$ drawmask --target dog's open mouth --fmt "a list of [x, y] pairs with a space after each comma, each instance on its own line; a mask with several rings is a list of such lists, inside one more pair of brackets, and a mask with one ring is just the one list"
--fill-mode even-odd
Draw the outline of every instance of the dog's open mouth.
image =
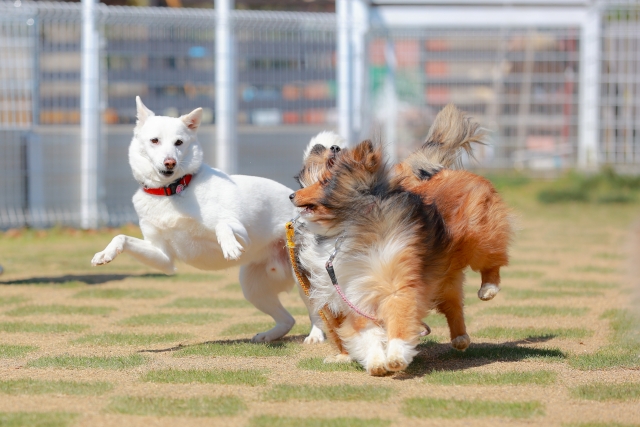
[[174, 171], [170, 170], [162, 170], [159, 172], [163, 175], [168, 177], [169, 176], [173, 175]]
[[303, 209], [300, 212], [301, 215], [310, 215], [314, 213], [315, 206], [313, 205], [304, 205], [306, 206], [301, 206], [299, 207]]

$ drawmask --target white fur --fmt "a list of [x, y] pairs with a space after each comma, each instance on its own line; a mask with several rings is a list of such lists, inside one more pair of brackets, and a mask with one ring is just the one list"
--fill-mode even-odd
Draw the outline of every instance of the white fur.
[[343, 342], [345, 348], [352, 358], [360, 362], [370, 375], [379, 376], [387, 374], [386, 363], [385, 345], [387, 338], [385, 329], [370, 323], [358, 334], [356, 334]]
[[[109, 263], [123, 252], [127, 252], [141, 262], [168, 274], [174, 273], [176, 259], [203, 270], [218, 270], [240, 265], [240, 282], [245, 298], [275, 320], [277, 326], [253, 337], [253, 342], [270, 341], [283, 337], [293, 326], [295, 321], [278, 300], [279, 292], [290, 290], [294, 283], [292, 272], [285, 248], [285, 223], [296, 215], [287, 198], [293, 191], [274, 181], [263, 178], [238, 175], [231, 175], [202, 164], [203, 155], [196, 135], [202, 112], [201, 108], [179, 118], [156, 116], [137, 98], [138, 119], [129, 150], [129, 161], [134, 176], [141, 186], [152, 188], [164, 187], [186, 174], [193, 174], [192, 181], [184, 191], [169, 197], [152, 195], [139, 189], [133, 197], [133, 203], [139, 218], [144, 240], [124, 235], [117, 235], [103, 251], [96, 253], [92, 260], [94, 266]], [[165, 176], [161, 172], [167, 169], [164, 164], [167, 158], [177, 161], [172, 176]], [[320, 319], [316, 319], [312, 335], [316, 337]], [[182, 145], [175, 146], [176, 140], [182, 140]]]
[[412, 361], [415, 356], [418, 352], [415, 348], [415, 345], [400, 339], [393, 339], [389, 341], [387, 348], [386, 361], [385, 367], [387, 370], [392, 372], [404, 370]]
[[497, 295], [500, 290], [499, 286], [491, 283], [486, 283], [481, 286], [478, 292], [478, 296], [481, 300], [486, 301], [493, 299]]
[[319, 144], [323, 146], [328, 149], [332, 146], [336, 145], [342, 149], [346, 146], [346, 141], [340, 136], [334, 132], [330, 131], [323, 131], [311, 139], [307, 147], [304, 152], [303, 157], [303, 162], [306, 161], [311, 151], [314, 146]]

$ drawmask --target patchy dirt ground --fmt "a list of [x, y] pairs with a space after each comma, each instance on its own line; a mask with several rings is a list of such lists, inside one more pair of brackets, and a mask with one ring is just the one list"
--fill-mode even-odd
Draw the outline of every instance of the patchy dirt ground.
[[[618, 334], [624, 313], [638, 311], [640, 248], [639, 205], [608, 205], [568, 204], [544, 206], [534, 201], [534, 188], [525, 187], [506, 191], [505, 196], [519, 216], [519, 231], [512, 250], [512, 265], [504, 270], [503, 289], [493, 302], [480, 302], [475, 295], [480, 282], [478, 274], [468, 274], [466, 316], [472, 344], [466, 353], [458, 353], [448, 348], [446, 323], [437, 315], [428, 319], [434, 333], [422, 344], [419, 356], [407, 372], [375, 379], [353, 366], [330, 372], [317, 360], [334, 353], [329, 344], [308, 346], [301, 343], [310, 324], [296, 291], [281, 296], [298, 322], [293, 334], [271, 348], [250, 344], [247, 339], [269, 325], [270, 319], [243, 301], [235, 270], [208, 273], [181, 266], [178, 276], [166, 278], [123, 255], [107, 267], [91, 268], [88, 261], [117, 233], [140, 234], [136, 227], [90, 233], [59, 229], [38, 232], [13, 230], [0, 234], [0, 262], [6, 271], [0, 278], [0, 425], [166, 426], [193, 425], [286, 426], [417, 425], [454, 425], [577, 425], [589, 423], [636, 425], [640, 422], [640, 352], [630, 336]], [[248, 372], [246, 377], [208, 382], [153, 382], [147, 375], [171, 368], [175, 371]], [[66, 359], [60, 356], [128, 357], [120, 368], [100, 368], [94, 359]], [[599, 399], [579, 391], [593, 384], [613, 390], [612, 394]], [[532, 374], [515, 385], [504, 384], [502, 373]], [[106, 390], [89, 393], [80, 391], [80, 384], [106, 383]], [[511, 412], [499, 409], [504, 402], [524, 403]], [[229, 396], [236, 398], [227, 410], [215, 406]], [[458, 380], [437, 380], [438, 375], [459, 375]], [[455, 411], [469, 402], [470, 409], [464, 414]], [[58, 388], [62, 381], [73, 381], [69, 389]], [[426, 410], [415, 412], [410, 407], [415, 403]], [[345, 386], [337, 393], [331, 393], [335, 385]], [[16, 380], [33, 380], [28, 387]]]

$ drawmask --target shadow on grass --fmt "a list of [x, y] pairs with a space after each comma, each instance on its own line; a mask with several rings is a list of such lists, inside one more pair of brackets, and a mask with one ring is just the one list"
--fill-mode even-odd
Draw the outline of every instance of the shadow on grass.
[[158, 353], [173, 352], [181, 350], [187, 350], [191, 348], [196, 348], [206, 346], [211, 346], [232, 347], [240, 345], [250, 345], [261, 346], [270, 349], [278, 349], [287, 347], [290, 344], [301, 344], [306, 336], [304, 335], [294, 335], [292, 336], [286, 336], [278, 340], [266, 343], [256, 343], [251, 341], [251, 339], [241, 339], [223, 340], [207, 341], [186, 345], [180, 344], [176, 346], [160, 349], [139, 350], [138, 353]]
[[[558, 348], [539, 348], [523, 345], [531, 342], [529, 339], [498, 344], [490, 343], [472, 343], [466, 351], [462, 352], [451, 348], [448, 343], [444, 344], [429, 342], [418, 345], [419, 353], [406, 371], [396, 374], [393, 378], [397, 380], [406, 380], [427, 375], [433, 371], [457, 371], [475, 367], [483, 366], [497, 362], [532, 360], [539, 360], [551, 362], [564, 360], [568, 356]], [[551, 338], [543, 337], [538, 342]]]
[[130, 278], [140, 278], [161, 279], [167, 276], [163, 274], [153, 273], [148, 273], [144, 274], [95, 274], [52, 276], [44, 276], [4, 281], [0, 281], [0, 285], [44, 285], [57, 284], [80, 283], [90, 285], [97, 285], [115, 281], [121, 281]]

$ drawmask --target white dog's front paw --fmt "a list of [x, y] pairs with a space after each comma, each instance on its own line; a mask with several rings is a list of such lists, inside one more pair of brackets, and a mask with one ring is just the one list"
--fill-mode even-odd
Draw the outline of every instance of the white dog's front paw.
[[227, 260], [235, 260], [239, 259], [244, 249], [238, 241], [234, 239], [226, 239], [219, 242], [223, 253], [224, 258]]
[[314, 325], [313, 325], [311, 330], [309, 334], [304, 340], [304, 344], [315, 344], [320, 343], [325, 341], [325, 337], [323, 331], [319, 328]]
[[95, 266], [107, 264], [117, 257], [117, 255], [123, 252], [124, 248], [124, 238], [121, 236], [116, 236], [104, 250], [95, 254], [91, 262], [92, 265]]

